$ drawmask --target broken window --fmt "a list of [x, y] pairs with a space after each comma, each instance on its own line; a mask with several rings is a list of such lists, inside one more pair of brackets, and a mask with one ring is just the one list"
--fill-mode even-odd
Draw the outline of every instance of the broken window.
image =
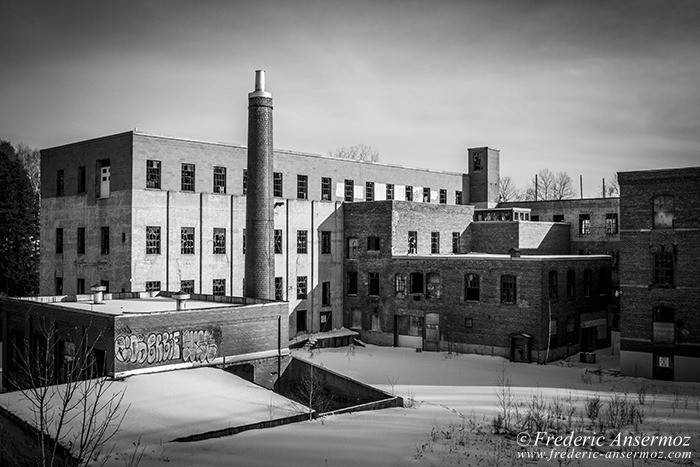
[[225, 295], [225, 286], [226, 280], [224, 279], [213, 279], [212, 288], [212, 294], [215, 295]]
[[306, 254], [308, 249], [308, 230], [297, 230], [297, 254]]
[[367, 238], [367, 251], [379, 251], [380, 249], [380, 237], [374, 236], [370, 236], [368, 237]]
[[476, 172], [483, 170], [483, 156], [481, 152], [480, 151], [478, 152], [474, 152], [473, 155], [472, 159], [473, 163], [472, 168], [473, 166], [473, 171]]
[[330, 254], [331, 252], [331, 232], [329, 231], [321, 231], [321, 254]]
[[607, 213], [606, 215], [605, 226], [606, 234], [618, 234], [618, 213]]
[[423, 273], [419, 272], [414, 272], [410, 274], [410, 294], [420, 294], [424, 293], [424, 277]]
[[480, 301], [480, 280], [479, 275], [471, 273], [465, 274], [465, 301]]
[[502, 275], [501, 278], [501, 303], [516, 303], [516, 276], [512, 275]]
[[194, 292], [194, 280], [181, 280], [181, 284], [180, 288], [181, 292], [188, 294], [193, 294]]
[[331, 292], [330, 283], [331, 282], [327, 281], [326, 282], [322, 282], [322, 306], [331, 306]]
[[439, 254], [440, 252], [440, 233], [438, 232], [431, 232], [431, 254]]
[[146, 284], [146, 289], [144, 289], [148, 292], [156, 292], [161, 290], [161, 282], [159, 281], [147, 281]]
[[366, 196], [366, 201], [373, 201], [374, 199], [374, 182], [366, 182], [366, 193], [365, 198]]
[[427, 278], [426, 297], [433, 299], [440, 299], [441, 295], [441, 277], [439, 273], [428, 273]]
[[307, 297], [307, 276], [298, 276], [297, 279], [297, 299], [306, 299]]
[[397, 273], [395, 276], [395, 296], [398, 298], [405, 298], [406, 292], [406, 283], [407, 277], [405, 273]]
[[213, 193], [226, 194], [226, 167], [221, 167], [215, 166], [213, 169]]
[[195, 165], [187, 163], [182, 163], [181, 168], [181, 191], [195, 191]]
[[275, 229], [274, 232], [274, 253], [277, 254], [282, 254], [282, 246], [283, 242], [282, 235], [282, 230], [280, 229]]
[[409, 254], [413, 254], [417, 253], [417, 231], [408, 231], [408, 252]]
[[283, 174], [279, 172], [273, 172], [273, 197], [283, 197]]
[[389, 200], [393, 200], [394, 198], [394, 185], [392, 184], [386, 184], [386, 199]]
[[553, 222], [564, 222], [564, 215], [562, 214], [557, 214], [553, 215]]
[[213, 254], [226, 254], [226, 228], [213, 228]]
[[442, 204], [447, 204], [447, 190], [445, 189], [440, 189], [439, 194], [439, 203]]
[[588, 214], [580, 214], [579, 217], [579, 235], [589, 235], [591, 226], [590, 221], [590, 215]]
[[462, 203], [462, 191], [457, 190], [456, 192], [455, 190], [455, 204], [457, 205], [461, 205]]
[[247, 169], [243, 169], [243, 178], [242, 182], [243, 186], [242, 191], [243, 189], [243, 195], [247, 195], [247, 191], [248, 179]]
[[379, 273], [371, 272], [368, 275], [368, 294], [371, 296], [379, 296]]
[[308, 175], [297, 175], [297, 199], [308, 199]]
[[321, 200], [331, 201], [332, 187], [332, 182], [331, 178], [325, 177], [321, 177]]
[[181, 227], [181, 254], [195, 254], [194, 235], [194, 227]]
[[344, 187], [344, 201], [347, 202], [352, 202], [354, 199], [354, 180], [346, 179], [345, 178]]
[[424, 187], [423, 190], [423, 202], [428, 203], [432, 202], [431, 201], [431, 195], [430, 188], [428, 187]]
[[670, 195], [661, 195], [653, 197], [653, 228], [672, 228], [674, 223], [674, 197]]
[[275, 300], [283, 300], [283, 278], [281, 277], [275, 277]]
[[348, 279], [347, 286], [347, 295], [357, 295], [358, 291], [358, 273], [355, 271], [348, 271], [347, 275]]
[[407, 185], [405, 188], [405, 200], [408, 201], [413, 201], [413, 186], [411, 186]]
[[155, 160], [146, 160], [146, 188], [155, 189], [161, 189], [161, 161]]
[[243, 229], [242, 232], [242, 253], [245, 254], [246, 252], [246, 229]]
[[146, 226], [146, 254], [161, 254], [161, 226]]

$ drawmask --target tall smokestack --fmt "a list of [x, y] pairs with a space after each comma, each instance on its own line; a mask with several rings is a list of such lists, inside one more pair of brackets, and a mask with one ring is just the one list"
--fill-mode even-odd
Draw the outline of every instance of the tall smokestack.
[[246, 212], [245, 297], [274, 300], [274, 255], [273, 180], [272, 95], [265, 91], [265, 72], [257, 69], [255, 80], [255, 91], [249, 94], [249, 103], [247, 169], [248, 178]]

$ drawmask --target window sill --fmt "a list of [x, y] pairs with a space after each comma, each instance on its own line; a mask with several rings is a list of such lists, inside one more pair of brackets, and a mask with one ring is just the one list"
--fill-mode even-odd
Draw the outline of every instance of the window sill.
[[474, 303], [472, 304], [480, 303], [480, 300], [470, 300], [468, 299], [463, 301], [465, 301], [465, 303]]

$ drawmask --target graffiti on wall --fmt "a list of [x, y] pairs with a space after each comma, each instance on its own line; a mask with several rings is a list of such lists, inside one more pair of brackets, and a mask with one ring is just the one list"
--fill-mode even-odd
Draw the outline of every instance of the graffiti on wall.
[[115, 341], [115, 357], [118, 362], [143, 365], [151, 365], [180, 360], [187, 362], [204, 363], [214, 360], [218, 353], [216, 333], [208, 330], [187, 330], [185, 331], [159, 332], [145, 334], [137, 333], [119, 335]]

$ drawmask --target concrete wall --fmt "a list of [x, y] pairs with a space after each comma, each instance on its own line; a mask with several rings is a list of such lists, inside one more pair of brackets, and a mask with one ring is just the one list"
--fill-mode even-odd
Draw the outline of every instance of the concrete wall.
[[568, 225], [559, 223], [543, 222], [511, 221], [485, 221], [471, 223], [469, 227], [471, 231], [470, 236], [472, 240], [471, 251], [488, 253], [505, 254], [512, 248], [520, 249], [523, 254], [538, 254], [561, 255], [570, 253], [569, 230]]

